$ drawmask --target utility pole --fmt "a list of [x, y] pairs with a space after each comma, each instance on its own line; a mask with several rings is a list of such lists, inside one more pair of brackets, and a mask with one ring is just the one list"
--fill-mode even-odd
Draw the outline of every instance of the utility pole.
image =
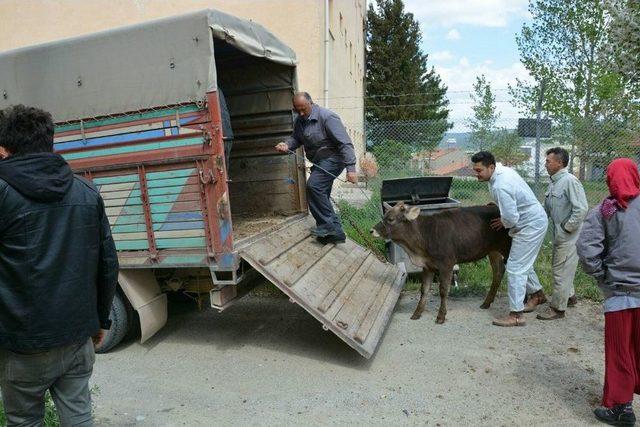
[[539, 195], [540, 179], [540, 149], [541, 123], [541, 119], [542, 105], [546, 83], [543, 79], [540, 84], [539, 91], [539, 95], [536, 107], [536, 134], [535, 157], [535, 191], [536, 195]]

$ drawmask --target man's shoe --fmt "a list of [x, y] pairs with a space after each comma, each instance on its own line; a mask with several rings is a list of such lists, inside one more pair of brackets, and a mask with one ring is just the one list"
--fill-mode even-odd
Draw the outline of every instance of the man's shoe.
[[538, 305], [546, 303], [547, 299], [542, 289], [530, 295], [524, 309], [525, 313], [533, 312]]
[[496, 326], [506, 327], [521, 326], [525, 326], [526, 323], [523, 315], [519, 312], [510, 312], [508, 315], [502, 318], [495, 319], [492, 324]]
[[573, 307], [577, 305], [578, 300], [576, 296], [577, 295], [572, 295], [572, 296], [568, 298], [567, 306], [569, 307]]
[[552, 320], [561, 319], [565, 317], [565, 312], [563, 311], [558, 310], [552, 307], [548, 307], [544, 312], [540, 313], [536, 316], [537, 319], [542, 320]]
[[326, 227], [313, 227], [310, 231], [311, 234], [318, 237], [324, 237], [332, 235], [335, 235], [335, 231]]
[[612, 408], [601, 407], [594, 410], [595, 416], [601, 421], [610, 425], [623, 426], [632, 426], [635, 424], [636, 418], [632, 408], [631, 402], [630, 403], [617, 405]]
[[329, 244], [338, 244], [345, 243], [346, 241], [346, 236], [344, 235], [327, 235], [329, 236], [318, 237], [318, 241], [324, 245]]

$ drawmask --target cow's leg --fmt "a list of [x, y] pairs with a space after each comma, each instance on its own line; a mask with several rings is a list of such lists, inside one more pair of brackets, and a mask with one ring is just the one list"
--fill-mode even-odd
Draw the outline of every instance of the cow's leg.
[[426, 268], [423, 268], [422, 277], [421, 294], [420, 299], [416, 308], [411, 318], [412, 320], [416, 320], [420, 318], [426, 306], [431, 290], [432, 282], [433, 284], [434, 271], [430, 270]]
[[441, 302], [436, 320], [436, 323], [440, 324], [444, 323], [447, 311], [446, 303], [449, 290], [452, 279], [453, 273], [453, 266], [446, 266], [448, 267], [439, 270], [440, 274], [440, 286], [439, 286]]
[[488, 309], [495, 298], [495, 296], [499, 287], [505, 272], [504, 259], [502, 255], [498, 252], [492, 252], [488, 255], [493, 274], [491, 286], [481, 307], [483, 309]]

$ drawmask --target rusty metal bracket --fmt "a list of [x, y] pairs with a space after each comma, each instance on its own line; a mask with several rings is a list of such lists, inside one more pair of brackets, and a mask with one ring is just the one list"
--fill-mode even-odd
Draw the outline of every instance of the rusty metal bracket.
[[[204, 223], [205, 236], [207, 248], [207, 257], [211, 259], [215, 259], [215, 252], [213, 244], [213, 238], [209, 226], [211, 219], [211, 213], [208, 208], [207, 203], [206, 186], [208, 182], [204, 169], [204, 164], [198, 161], [196, 163], [199, 172], [200, 202]], [[211, 173], [209, 178], [214, 179], [213, 175]], [[211, 172], [210, 168], [208, 172]]]
[[204, 146], [208, 145], [211, 146], [211, 137], [205, 126], [201, 125], [200, 124], [200, 129], [202, 133], [203, 145]]
[[203, 169], [199, 169], [199, 174], [200, 182], [205, 185], [210, 184], [215, 184], [217, 180], [217, 179], [214, 173], [211, 169], [207, 169], [206, 171]]

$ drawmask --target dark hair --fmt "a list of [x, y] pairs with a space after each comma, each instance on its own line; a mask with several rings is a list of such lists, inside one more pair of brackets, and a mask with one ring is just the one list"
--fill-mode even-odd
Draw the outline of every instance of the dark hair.
[[553, 154], [561, 159], [562, 163], [564, 167], [568, 166], [569, 160], [569, 155], [568, 151], [563, 148], [559, 147], [555, 147], [546, 151], [546, 155]]
[[312, 98], [308, 92], [304, 92], [304, 91], [302, 92], [298, 92], [294, 95], [294, 99], [298, 97], [303, 97], [308, 101], [311, 103], [313, 103], [313, 102]]
[[495, 157], [494, 156], [491, 152], [485, 151], [480, 151], [472, 156], [471, 159], [472, 162], [475, 163], [481, 162], [485, 167], [487, 167], [491, 165], [496, 165]]
[[0, 145], [9, 151], [12, 155], [17, 156], [34, 153], [49, 152], [53, 151], [54, 124], [50, 113], [37, 108], [20, 105], [15, 105], [4, 110], [2, 119], [0, 121]]

